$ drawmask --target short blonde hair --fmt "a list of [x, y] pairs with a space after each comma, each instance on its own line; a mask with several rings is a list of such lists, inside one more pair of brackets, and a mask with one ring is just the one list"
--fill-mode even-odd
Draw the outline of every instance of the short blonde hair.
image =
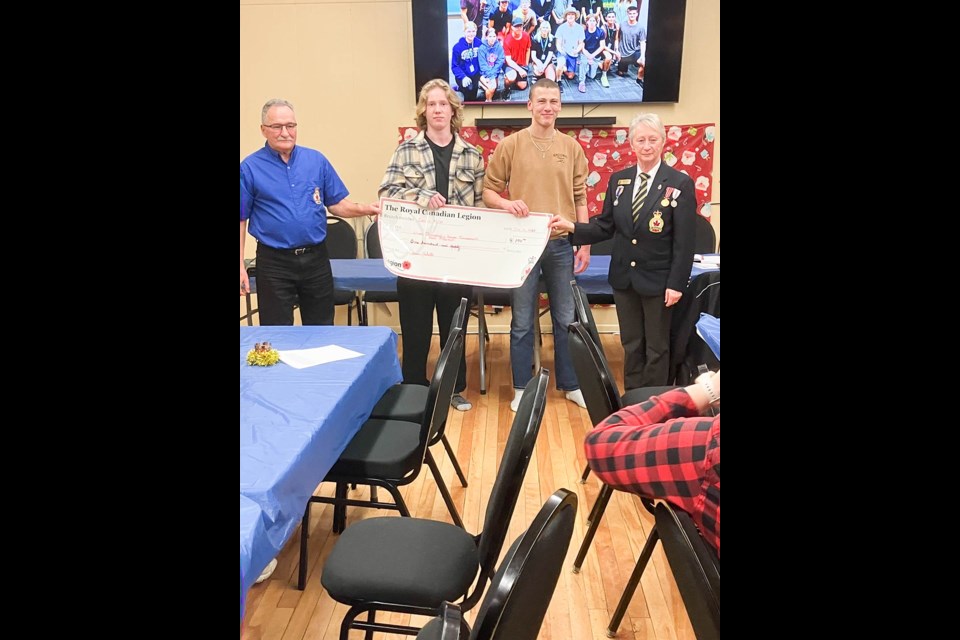
[[416, 110], [416, 124], [419, 130], [425, 130], [427, 126], [425, 113], [427, 108], [426, 104], [428, 94], [434, 89], [438, 88], [443, 89], [446, 98], [452, 109], [451, 126], [452, 133], [457, 134], [462, 126], [463, 118], [463, 108], [460, 99], [447, 82], [441, 79], [433, 79], [424, 84], [420, 92]]

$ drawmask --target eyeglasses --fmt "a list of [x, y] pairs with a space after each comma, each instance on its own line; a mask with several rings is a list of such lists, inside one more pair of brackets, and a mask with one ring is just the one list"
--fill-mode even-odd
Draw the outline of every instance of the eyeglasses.
[[290, 131], [294, 131], [297, 127], [297, 123], [288, 123], [284, 124], [280, 124], [262, 125], [273, 130], [278, 133], [281, 132], [284, 127]]
[[648, 143], [652, 146], [656, 146], [661, 140], [657, 137], [646, 139], [642, 138], [634, 139], [633, 142], [638, 146], [643, 146]]

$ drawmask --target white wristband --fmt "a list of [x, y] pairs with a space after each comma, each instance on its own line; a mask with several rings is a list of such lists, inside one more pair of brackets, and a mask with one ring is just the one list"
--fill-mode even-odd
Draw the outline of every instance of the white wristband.
[[711, 374], [707, 374], [700, 376], [696, 381], [702, 386], [706, 393], [711, 404], [715, 404], [720, 402], [720, 396], [716, 392], [712, 385]]

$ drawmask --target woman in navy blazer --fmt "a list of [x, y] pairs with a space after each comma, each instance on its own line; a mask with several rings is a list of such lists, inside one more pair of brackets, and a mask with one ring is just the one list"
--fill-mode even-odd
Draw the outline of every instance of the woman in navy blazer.
[[620, 328], [620, 337], [624, 350], [624, 385], [626, 389], [668, 384], [670, 353], [670, 333], [672, 308], [680, 299], [689, 279], [694, 252], [696, 200], [692, 178], [662, 163], [661, 156], [666, 137], [664, 125], [656, 114], [638, 114], [629, 125], [629, 141], [639, 164], [613, 174], [608, 185], [601, 214], [586, 223], [573, 223], [557, 216], [552, 217], [550, 227], [568, 231], [573, 244], [592, 244], [614, 237], [608, 281], [612, 287]]

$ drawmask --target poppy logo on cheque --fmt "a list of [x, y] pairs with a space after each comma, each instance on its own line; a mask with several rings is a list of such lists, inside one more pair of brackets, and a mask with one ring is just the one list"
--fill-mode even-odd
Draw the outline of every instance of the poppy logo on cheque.
[[405, 260], [402, 264], [402, 269], [407, 270], [411, 269], [411, 264], [409, 260]]

